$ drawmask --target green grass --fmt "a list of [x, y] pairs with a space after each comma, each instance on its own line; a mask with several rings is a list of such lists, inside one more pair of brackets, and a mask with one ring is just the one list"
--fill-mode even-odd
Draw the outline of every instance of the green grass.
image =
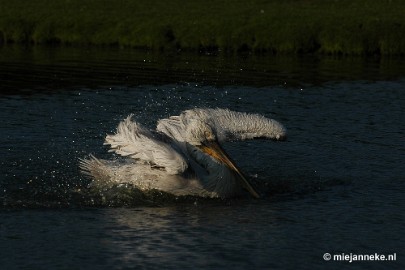
[[158, 50], [196, 50], [251, 51], [281, 53], [367, 54], [383, 54], [390, 55], [405, 54], [405, 1], [401, 0], [239, 0], [193, 0], [189, 1], [177, 0], [39, 0], [32, 1], [22, 0], [0, 0], [0, 43], [12, 43], [94, 45], [115, 45], [125, 47], [146, 48]]

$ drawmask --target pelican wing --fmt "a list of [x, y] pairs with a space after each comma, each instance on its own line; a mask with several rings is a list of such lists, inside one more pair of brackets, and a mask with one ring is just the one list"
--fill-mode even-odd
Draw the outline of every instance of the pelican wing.
[[183, 123], [187, 123], [191, 118], [197, 118], [205, 122], [211, 126], [211, 128], [215, 130], [218, 141], [237, 140], [244, 140], [258, 138], [266, 138], [270, 139], [281, 140], [286, 137], [286, 131], [285, 127], [274, 119], [270, 119], [258, 114], [253, 114], [241, 112], [237, 112], [226, 109], [193, 109], [185, 111], [180, 115]]
[[169, 144], [160, 140], [156, 134], [154, 134], [139, 124], [131, 120], [132, 115], [130, 115], [118, 125], [116, 134], [106, 136], [104, 145], [110, 145], [110, 152], [114, 152], [120, 155], [143, 161], [149, 163], [153, 166], [162, 167], [170, 174], [179, 174], [185, 171], [188, 166], [184, 157]]
[[165, 134], [169, 137], [175, 140], [180, 143], [185, 141], [184, 137], [185, 135], [185, 127], [181, 120], [179, 116], [171, 116], [170, 118], [164, 119], [159, 120], [157, 126], [156, 130]]

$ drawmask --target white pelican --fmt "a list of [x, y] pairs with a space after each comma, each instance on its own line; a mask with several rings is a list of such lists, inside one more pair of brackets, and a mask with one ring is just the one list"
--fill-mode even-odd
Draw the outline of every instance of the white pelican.
[[116, 134], [106, 136], [104, 144], [111, 147], [110, 151], [127, 158], [110, 161], [98, 159], [91, 155], [89, 159], [80, 160], [81, 171], [92, 178], [92, 185], [101, 186], [111, 184], [129, 183], [142, 190], [156, 189], [179, 196], [185, 195], [226, 198], [238, 195], [245, 189], [254, 197], [259, 198], [259, 194], [221, 147], [218, 142], [229, 140], [242, 140], [258, 138], [264, 138], [283, 141], [286, 137], [286, 130], [283, 125], [276, 121], [257, 114], [250, 114], [232, 111], [225, 109], [191, 109], [183, 112], [179, 115], [159, 120], [155, 131], [148, 130], [137, 122], [132, 121], [132, 114], [119, 123]]

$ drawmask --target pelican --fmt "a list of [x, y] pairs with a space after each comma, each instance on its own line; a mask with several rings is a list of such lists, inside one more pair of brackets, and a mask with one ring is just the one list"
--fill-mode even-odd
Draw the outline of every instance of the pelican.
[[259, 193], [232, 160], [220, 145], [220, 142], [232, 140], [242, 140], [262, 138], [280, 141], [286, 139], [286, 130], [284, 126], [275, 120], [259, 115], [233, 111], [226, 109], [208, 109], [197, 108], [184, 111], [178, 116], [172, 116], [158, 121], [156, 130], [149, 130], [140, 124], [132, 120], [132, 114], [118, 124], [116, 133], [106, 136], [104, 144], [111, 146], [109, 151], [126, 158], [111, 160], [102, 160], [92, 156], [80, 160], [81, 171], [92, 179], [91, 185], [100, 186], [108, 184], [130, 184], [143, 191], [155, 189], [178, 196], [190, 195], [194, 196], [227, 198], [240, 195], [246, 189], [254, 198], [260, 198]]

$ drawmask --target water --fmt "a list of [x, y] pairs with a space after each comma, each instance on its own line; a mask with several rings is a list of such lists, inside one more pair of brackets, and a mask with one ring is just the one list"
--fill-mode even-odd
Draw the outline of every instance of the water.
[[[405, 84], [403, 60], [381, 59], [293, 57], [164, 55], [120, 50], [66, 48], [56, 49], [6, 47], [0, 50], [0, 122], [0, 198], [2, 205], [0, 212], [1, 264], [6, 269], [224, 269], [338, 269], [349, 267], [360, 269], [404, 269], [403, 246], [405, 173], [403, 169], [405, 158]], [[95, 194], [85, 190], [89, 180], [79, 174], [78, 159], [91, 153], [101, 158], [112, 158], [102, 144], [105, 134], [113, 132], [118, 122], [132, 112], [137, 120], [152, 128], [159, 119], [193, 107], [219, 107], [262, 114], [280, 121], [288, 128], [288, 142], [251, 141], [226, 143], [224, 147], [249, 178], [259, 186], [265, 197], [259, 200], [244, 198], [227, 200], [177, 199], [158, 194], [142, 195], [122, 187]], [[324, 261], [323, 256], [327, 252], [333, 254], [396, 254], [397, 262], [348, 262]]]

